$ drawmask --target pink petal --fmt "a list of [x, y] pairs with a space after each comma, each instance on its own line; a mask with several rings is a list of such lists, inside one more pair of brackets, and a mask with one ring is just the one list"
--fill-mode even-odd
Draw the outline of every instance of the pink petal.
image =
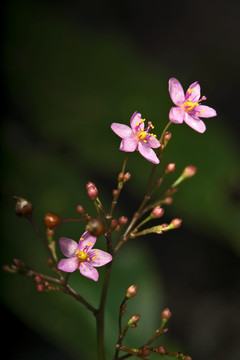
[[88, 251], [95, 245], [96, 241], [96, 237], [92, 235], [87, 231], [80, 237], [78, 249], [81, 251], [85, 246], [88, 246]]
[[196, 131], [200, 133], [204, 133], [206, 129], [206, 127], [204, 123], [201, 119], [198, 118], [193, 116], [190, 114], [185, 113], [185, 118], [184, 120], [187, 125], [188, 125]]
[[201, 89], [199, 84], [197, 81], [195, 82], [189, 86], [188, 91], [187, 89], [187, 94], [186, 94], [187, 96], [189, 92], [188, 102], [189, 101], [196, 102], [198, 101], [200, 97]]
[[147, 140], [148, 147], [149, 146], [152, 148], [157, 148], [161, 146], [159, 145], [161, 145], [159, 141], [156, 137], [152, 136], [150, 136]]
[[92, 265], [87, 262], [82, 262], [84, 263], [80, 263], [80, 269], [79, 269], [81, 274], [86, 277], [95, 281], [98, 281], [99, 276], [98, 272]]
[[155, 164], [158, 164], [160, 162], [157, 156], [153, 150], [146, 144], [141, 142], [139, 142], [138, 147], [138, 149], [141, 155], [149, 161]]
[[94, 253], [95, 252], [97, 253], [93, 256], [96, 256], [95, 259], [94, 259], [90, 261], [91, 265], [95, 267], [99, 267], [104, 265], [112, 261], [112, 255], [104, 251], [98, 249], [94, 249]]
[[130, 123], [132, 130], [135, 130], [136, 126], [139, 126], [136, 124], [139, 124], [140, 128], [138, 129], [143, 129], [144, 125], [144, 123], [141, 123], [140, 125], [141, 118], [142, 120], [141, 114], [136, 111], [132, 116], [130, 120]]
[[169, 116], [169, 120], [174, 123], [181, 124], [184, 120], [185, 112], [181, 109], [183, 108], [177, 107], [173, 107], [170, 109]]
[[185, 95], [182, 87], [180, 83], [177, 79], [173, 78], [170, 78], [169, 83], [169, 90], [170, 96], [172, 100], [175, 105], [179, 106], [183, 103], [185, 99]]
[[59, 269], [65, 272], [71, 272], [75, 271], [78, 267], [79, 262], [77, 257], [73, 256], [75, 257], [73, 257], [66, 259], [61, 259], [58, 264], [58, 269]]
[[111, 129], [120, 137], [122, 138], [129, 137], [133, 135], [133, 133], [132, 129], [128, 126], [124, 124], [114, 123], [111, 124]]
[[197, 106], [193, 109], [196, 111], [195, 114], [196, 115], [199, 117], [207, 118], [216, 116], [217, 115], [216, 111], [212, 108], [207, 106], [201, 105]]
[[133, 137], [129, 137], [122, 139], [120, 146], [120, 150], [127, 152], [132, 152], [136, 150], [138, 142], [135, 137], [131, 136]]
[[66, 257], [70, 257], [73, 256], [78, 248], [78, 243], [73, 240], [68, 238], [62, 237], [59, 240], [59, 242], [60, 248], [62, 252]]

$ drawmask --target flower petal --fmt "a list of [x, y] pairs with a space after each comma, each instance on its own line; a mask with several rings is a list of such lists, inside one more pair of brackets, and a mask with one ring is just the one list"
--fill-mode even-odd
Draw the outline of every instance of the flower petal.
[[68, 238], [62, 237], [59, 240], [59, 241], [60, 248], [65, 257], [69, 257], [73, 256], [78, 248], [78, 243], [73, 240]]
[[152, 150], [150, 146], [144, 143], [140, 142], [139, 141], [138, 148], [138, 149], [141, 155], [149, 161], [155, 164], [158, 164], [160, 162], [157, 156], [153, 150]]
[[195, 130], [196, 131], [200, 133], [204, 133], [206, 129], [206, 125], [205, 124], [202, 120], [198, 118], [193, 116], [194, 115], [188, 114], [186, 112], [185, 116], [185, 120], [184, 118], [185, 123]]
[[169, 83], [169, 90], [170, 96], [172, 100], [175, 105], [179, 106], [184, 102], [185, 98], [184, 90], [183, 89], [180, 83], [177, 79], [173, 78], [170, 78]]
[[132, 129], [128, 126], [124, 124], [114, 123], [111, 124], [111, 129], [120, 137], [122, 138], [129, 137], [133, 135], [133, 133]]
[[177, 107], [173, 107], [170, 109], [169, 116], [169, 120], [174, 123], [181, 124], [184, 120], [185, 112], [181, 109], [183, 108]]
[[212, 108], [207, 106], [201, 105], [197, 106], [193, 109], [197, 112], [195, 114], [199, 117], [207, 118], [216, 116], [217, 115], [216, 111]]
[[143, 129], [144, 125], [144, 123], [141, 123], [140, 125], [141, 118], [142, 120], [141, 114], [136, 111], [132, 116], [130, 120], [130, 123], [132, 130], [135, 130], [136, 127], [139, 126], [139, 130]]
[[77, 257], [73, 257], [65, 259], [61, 259], [59, 262], [57, 268], [65, 272], [72, 272], [76, 270], [78, 266], [79, 262]]
[[86, 245], [88, 248], [88, 250], [87, 251], [91, 250], [94, 245], [95, 245], [96, 241], [96, 237], [92, 235], [87, 231], [80, 237], [78, 249], [81, 251]]
[[120, 146], [120, 150], [127, 152], [132, 152], [136, 150], [138, 142], [135, 138], [134, 136], [130, 137], [129, 137], [122, 139]]
[[94, 249], [93, 252], [95, 252], [94, 257], [95, 255], [95, 259], [91, 260], [90, 263], [91, 265], [95, 267], [99, 267], [104, 265], [112, 261], [112, 255], [104, 251], [98, 249]]
[[98, 272], [92, 265], [87, 262], [82, 262], [84, 263], [80, 263], [80, 267], [79, 269], [81, 274], [86, 277], [95, 281], [98, 281], [99, 276]]
[[161, 145], [159, 141], [156, 137], [151, 135], [147, 140], [147, 144], [152, 148], [157, 148], [161, 146], [159, 145]]
[[198, 101], [200, 97], [201, 89], [199, 84], [197, 81], [195, 82], [189, 86], [188, 90], [187, 91], [186, 98], [188, 94], [189, 93], [188, 101], [196, 102]]

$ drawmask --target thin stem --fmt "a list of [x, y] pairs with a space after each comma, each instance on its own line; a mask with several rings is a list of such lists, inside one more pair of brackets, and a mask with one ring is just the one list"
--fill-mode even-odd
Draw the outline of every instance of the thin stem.
[[72, 296], [77, 300], [81, 302], [86, 308], [95, 314], [96, 314], [97, 310], [90, 304], [79, 294], [72, 288], [71, 288], [69, 284], [66, 284], [64, 290], [63, 288], [63, 292], [64, 292]]
[[64, 222], [81, 221], [88, 221], [84, 218], [61, 218], [61, 221]]
[[[111, 205], [110, 216], [111, 218], [113, 213], [113, 212], [118, 200], [119, 196], [124, 184], [124, 181], [122, 180], [118, 180], [118, 186], [116, 194], [115, 194]], [[122, 167], [121, 173], [124, 174], [128, 158], [129, 154], [127, 153], [124, 159], [124, 161]]]

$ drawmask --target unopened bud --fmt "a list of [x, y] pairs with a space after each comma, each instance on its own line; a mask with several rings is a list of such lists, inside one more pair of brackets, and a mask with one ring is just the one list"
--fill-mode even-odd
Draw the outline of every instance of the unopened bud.
[[34, 281], [37, 283], [41, 283], [43, 279], [42, 278], [39, 274], [38, 274], [34, 276]]
[[105, 225], [102, 219], [98, 218], [91, 218], [93, 219], [89, 220], [86, 226], [86, 231], [87, 231], [92, 235], [97, 237], [103, 234], [105, 230]]
[[128, 172], [124, 174], [124, 182], [129, 181], [131, 177], [131, 174]]
[[142, 355], [147, 356], [150, 354], [150, 351], [147, 347], [141, 350], [144, 350], [142, 351]]
[[44, 218], [44, 220], [45, 224], [48, 229], [56, 229], [61, 223], [61, 218], [57, 215], [53, 213], [47, 213]]
[[84, 214], [85, 212], [85, 210], [83, 206], [81, 205], [77, 205], [76, 207], [76, 211], [81, 214]]
[[182, 220], [178, 218], [173, 219], [171, 222], [171, 226], [172, 224], [173, 228], [179, 228], [181, 226], [182, 222]]
[[197, 167], [195, 166], [190, 165], [186, 167], [185, 168], [182, 174], [182, 175], [185, 179], [188, 178], [192, 177], [196, 174], [197, 170]]
[[124, 225], [127, 224], [128, 220], [128, 218], [124, 216], [121, 216], [118, 220], [120, 225]]
[[90, 187], [92, 186], [88, 187], [87, 192], [87, 194], [91, 200], [95, 200], [98, 196], [98, 191], [96, 187]]
[[32, 212], [33, 208], [32, 204], [27, 200], [23, 198], [16, 196], [14, 196], [15, 201], [16, 199], [15, 209], [14, 209], [17, 216], [30, 216]]
[[192, 358], [191, 357], [187, 355], [187, 356], [184, 357], [184, 360], [192, 360]]
[[165, 172], [166, 174], [174, 172], [176, 167], [175, 163], [171, 163], [167, 164], [165, 168]]
[[164, 213], [164, 209], [159, 206], [156, 206], [152, 211], [151, 216], [154, 218], [158, 218], [162, 217]]
[[136, 325], [136, 324], [139, 320], [140, 319], [140, 315], [136, 314], [135, 314], [133, 315], [132, 315], [127, 324], [127, 326], [131, 326]]
[[163, 310], [161, 314], [162, 318], [162, 319], [169, 320], [171, 317], [171, 311], [167, 308]]
[[133, 297], [137, 294], [138, 288], [138, 286], [136, 285], [131, 285], [127, 290], [125, 294], [125, 296], [128, 300], [129, 299]]
[[164, 136], [163, 140], [164, 138], [164, 143], [165, 143], [169, 142], [172, 136], [173, 135], [169, 132], [165, 132]]
[[124, 177], [124, 172], [120, 172], [118, 176], [118, 181], [123, 181]]
[[153, 350], [156, 350], [154, 351], [160, 354], [161, 355], [165, 355], [166, 353], [166, 348], [164, 346], [160, 346], [158, 347], [157, 347]]
[[112, 219], [111, 222], [111, 228], [114, 228], [112, 229], [116, 228], [116, 227], [118, 224], [118, 220], [116, 219]]
[[113, 189], [112, 193], [114, 197], [118, 195], [118, 190], [117, 189]]
[[88, 190], [88, 188], [92, 187], [96, 187], [95, 183], [91, 182], [88, 182], [86, 185], [86, 190]]
[[174, 199], [171, 197], [166, 197], [163, 202], [165, 203], [163, 204], [170, 205], [172, 204]]
[[167, 190], [165, 194], [167, 197], [171, 195], [172, 195], [178, 191], [178, 188], [175, 186], [173, 186], [168, 189]]
[[44, 284], [37, 284], [36, 289], [38, 292], [44, 292], [45, 288]]

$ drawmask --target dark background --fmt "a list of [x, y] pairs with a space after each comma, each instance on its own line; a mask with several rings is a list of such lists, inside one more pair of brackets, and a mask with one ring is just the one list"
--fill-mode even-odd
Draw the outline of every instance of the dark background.
[[[2, 259], [3, 264], [24, 251], [21, 246], [22, 237], [28, 236], [27, 226], [12, 217], [12, 196], [17, 194], [33, 199], [38, 206], [36, 213], [39, 217], [47, 211], [63, 212], [71, 208], [75, 200], [74, 191], [90, 178], [100, 185], [104, 199], [109, 200], [108, 190], [113, 186], [111, 167], [116, 172], [123, 157], [115, 152], [118, 139], [110, 133], [109, 127], [112, 121], [127, 123], [133, 111], [138, 109], [153, 119], [166, 118], [171, 105], [167, 91], [167, 80], [173, 76], [179, 79], [185, 88], [198, 79], [207, 98], [207, 104], [217, 110], [217, 119], [206, 119], [207, 129], [206, 135], [198, 135], [185, 126], [173, 128], [173, 135], [181, 137], [169, 151], [171, 160], [176, 152], [186, 154], [186, 163], [180, 159], [181, 166], [193, 161], [199, 168], [199, 178], [182, 189], [183, 194], [176, 198], [177, 204], [166, 218], [186, 216], [183, 226], [175, 232], [170, 232], [161, 243], [156, 235], [146, 240], [155, 262], [155, 270], [159, 275], [164, 293], [163, 305], [172, 309], [171, 332], [175, 349], [179, 346], [195, 360], [214, 359], [239, 359], [240, 280], [239, 275], [239, 213], [240, 187], [238, 135], [239, 125], [238, 107], [239, 87], [239, 1], [125, 1], [92, 1], [10, 1], [3, 4], [3, 87], [4, 99], [1, 143], [3, 164], [2, 189], [2, 216], [3, 222]], [[66, 360], [76, 358], [57, 340], [49, 341], [43, 329], [34, 324], [33, 329], [10, 295], [15, 293], [9, 275], [3, 274], [3, 287], [2, 306], [5, 333], [2, 339], [6, 345], [9, 338], [14, 339], [14, 346], [7, 347], [9, 359], [35, 359], [46, 358]], [[144, 180], [141, 175], [136, 189], [129, 187], [122, 196], [121, 212], [129, 216], [139, 203], [139, 192]], [[139, 169], [133, 159], [133, 173], [140, 174]], [[151, 307], [152, 297], [145, 307]], [[23, 284], [17, 290], [23, 293]], [[17, 245], [11, 246], [12, 238]], [[156, 130], [164, 129], [162, 124]], [[139, 168], [145, 163], [141, 160]]]

